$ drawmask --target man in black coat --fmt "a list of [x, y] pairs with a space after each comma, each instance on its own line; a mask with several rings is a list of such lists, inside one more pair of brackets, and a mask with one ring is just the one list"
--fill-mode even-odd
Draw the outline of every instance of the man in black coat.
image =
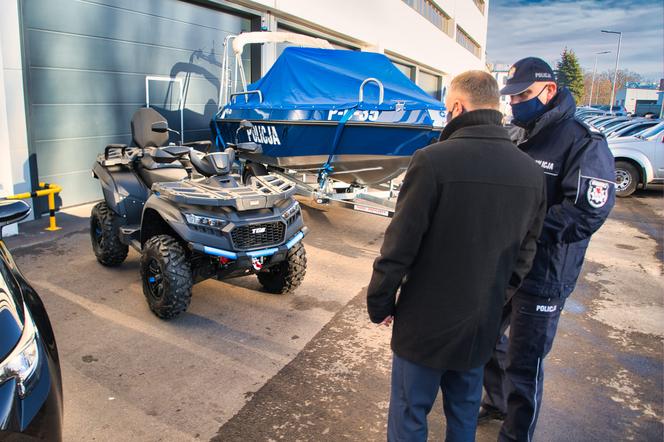
[[443, 391], [448, 441], [474, 441], [481, 391], [483, 366], [489, 359], [499, 334], [501, 315], [507, 297], [516, 290], [530, 268], [546, 207], [543, 172], [534, 161], [515, 147], [501, 123], [498, 86], [494, 78], [482, 71], [470, 71], [456, 77], [451, 83], [446, 103], [451, 120], [443, 131], [440, 142], [417, 151], [413, 157], [401, 188], [394, 217], [386, 232], [380, 255], [376, 260], [367, 296], [368, 311], [372, 322], [389, 325], [394, 317], [392, 386], [388, 423], [388, 441], [427, 440], [427, 417], [439, 389]]
[[492, 417], [504, 420], [499, 437], [499, 441], [531, 441], [534, 433], [543, 394], [543, 361], [552, 347], [562, 309], [566, 299], [574, 289], [591, 235], [603, 224], [615, 202], [614, 161], [603, 135], [575, 119], [575, 102], [568, 89], [558, 89], [551, 66], [539, 58], [529, 57], [517, 62], [511, 67], [506, 84], [501, 93], [510, 96], [516, 130], [513, 134], [518, 147], [534, 159], [544, 172], [547, 182], [547, 211], [531, 271], [526, 276], [519, 290], [505, 308], [501, 334], [510, 326], [509, 338], [502, 336], [485, 371], [484, 385], [486, 392], [480, 415], [482, 421]]

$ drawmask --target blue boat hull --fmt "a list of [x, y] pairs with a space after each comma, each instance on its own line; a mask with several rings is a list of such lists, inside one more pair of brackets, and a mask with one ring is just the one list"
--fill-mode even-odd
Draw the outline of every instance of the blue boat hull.
[[[411, 156], [416, 150], [438, 141], [445, 112], [421, 110], [405, 111], [356, 111], [346, 122], [341, 121], [347, 110], [278, 110], [234, 109], [227, 107], [220, 112], [212, 123], [213, 135], [222, 149], [226, 142], [254, 141], [262, 147], [262, 155], [243, 155], [249, 159], [279, 168], [317, 172], [328, 162], [332, 167], [331, 177], [351, 184], [372, 185], [386, 182], [402, 173], [407, 167]], [[236, 132], [242, 119], [253, 123], [253, 129], [247, 132], [242, 131], [236, 141]], [[432, 121], [432, 112], [436, 112], [435, 116], [436, 127]]]

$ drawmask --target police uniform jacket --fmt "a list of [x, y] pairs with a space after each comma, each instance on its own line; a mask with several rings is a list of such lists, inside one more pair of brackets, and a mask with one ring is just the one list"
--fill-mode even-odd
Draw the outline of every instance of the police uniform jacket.
[[614, 159], [602, 134], [575, 119], [574, 114], [576, 109], [574, 100], [568, 89], [561, 89], [550, 103], [550, 109], [532, 125], [514, 133], [518, 147], [532, 157], [540, 166], [545, 174], [547, 183], [547, 212], [532, 268], [520, 288], [526, 293], [546, 297], [567, 297], [573, 291], [582, 266], [591, 235], [603, 224], [615, 202], [615, 172]]
[[367, 301], [370, 319], [377, 324], [391, 314], [395, 317], [391, 348], [400, 357], [421, 365], [437, 369], [465, 370], [483, 365], [489, 359], [498, 336], [501, 313], [509, 286], [516, 287], [530, 268], [546, 207], [544, 177], [540, 167], [516, 147], [501, 124], [502, 113], [491, 110], [479, 110], [464, 114], [452, 120], [444, 130], [440, 142], [417, 151], [413, 157], [401, 188], [393, 219], [386, 231], [380, 255], [375, 261]]

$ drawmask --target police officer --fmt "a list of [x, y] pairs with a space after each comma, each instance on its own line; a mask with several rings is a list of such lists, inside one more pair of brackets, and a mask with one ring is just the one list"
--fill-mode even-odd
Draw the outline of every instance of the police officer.
[[387, 441], [425, 441], [427, 437], [427, 417], [440, 389], [443, 395], [446, 420], [446, 441], [451, 442], [474, 442], [481, 397], [483, 368], [491, 356], [500, 329], [505, 296], [514, 282], [522, 280], [530, 268], [546, 211], [545, 178], [540, 167], [514, 145], [502, 124], [502, 115], [498, 110], [500, 98], [498, 84], [490, 74], [482, 71], [468, 71], [452, 79], [445, 104], [452, 118], [441, 135], [441, 141], [417, 151], [412, 159], [402, 185], [394, 217], [386, 232], [380, 255], [375, 261], [373, 274], [367, 292], [367, 307], [372, 322], [388, 325], [395, 319], [391, 345], [394, 351]]
[[[574, 289], [591, 235], [603, 224], [615, 202], [614, 176], [614, 160], [604, 136], [575, 119], [575, 102], [568, 89], [558, 88], [550, 65], [538, 58], [530, 57], [518, 61], [511, 68], [501, 94], [510, 96], [515, 130], [511, 133], [518, 147], [532, 157], [547, 177], [547, 212], [532, 268], [504, 308], [502, 332], [491, 359], [485, 367], [484, 387], [486, 393], [483, 399], [479, 417], [480, 422], [493, 418], [504, 419], [499, 436], [500, 441], [528, 441], [532, 440], [542, 400], [544, 359], [551, 349], [561, 312], [567, 298]], [[509, 340], [503, 333], [509, 325]]]

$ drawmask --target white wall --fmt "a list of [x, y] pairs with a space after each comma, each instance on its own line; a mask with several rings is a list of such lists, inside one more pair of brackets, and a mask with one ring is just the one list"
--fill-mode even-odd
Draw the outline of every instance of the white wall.
[[658, 100], [658, 91], [655, 89], [648, 89], [628, 88], [619, 90], [616, 96], [614, 105], [619, 105], [620, 100], [624, 100], [624, 103], [620, 103], [625, 107], [628, 112], [635, 112], [636, 104], [636, 100]]
[[[0, 196], [30, 191], [30, 179], [28, 161], [28, 148], [23, 81], [22, 60], [21, 55], [18, 0], [4, 0], [2, 4], [2, 12], [0, 16]], [[16, 233], [16, 225], [4, 229], [5, 235]]]
[[[510, 104], [510, 97], [505, 95], [500, 95], [500, 111], [508, 117], [512, 117], [512, 113]], [[496, 80], [498, 84], [499, 89], [502, 89], [505, 85], [506, 79], [508, 75], [508, 70], [495, 70], [490, 73]]]
[[482, 59], [476, 57], [458, 44], [454, 38], [447, 35], [411, 8], [401, 0], [255, 0], [249, 3], [254, 7], [268, 9], [276, 15], [297, 17], [323, 28], [362, 42], [367, 49], [383, 51], [387, 50], [425, 65], [444, 73], [453, 75], [469, 69], [485, 69], [484, 60], [487, 19], [486, 15], [482, 15], [471, 0], [437, 0], [438, 5], [481, 45]]

